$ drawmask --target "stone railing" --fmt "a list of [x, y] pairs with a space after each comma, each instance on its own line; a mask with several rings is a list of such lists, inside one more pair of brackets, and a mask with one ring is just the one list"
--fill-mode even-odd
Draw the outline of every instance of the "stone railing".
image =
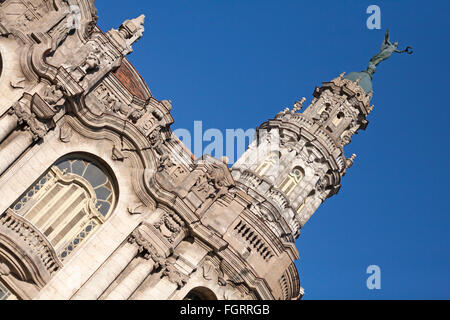
[[320, 129], [318, 129], [316, 134], [324, 143], [331, 153], [333, 153], [334, 150], [338, 148], [338, 147], [336, 143], [324, 130]]
[[58, 271], [62, 267], [62, 263], [58, 259], [56, 254], [51, 244], [40, 231], [22, 217], [15, 214], [13, 210], [9, 209], [0, 217], [0, 224], [12, 231], [28, 245], [32, 251], [42, 262], [47, 271], [52, 275]]
[[245, 170], [240, 178], [241, 181], [245, 182], [245, 184], [246, 184], [253, 188], [257, 188], [261, 183], [262, 181], [260, 177], [259, 177], [254, 173], [248, 170]]
[[286, 209], [288, 207], [289, 203], [284, 194], [281, 192], [273, 188], [268, 193], [269, 198], [273, 200], [282, 210]]
[[293, 121], [297, 122], [298, 123], [307, 127], [308, 128], [312, 126], [313, 126], [313, 122], [311, 121], [302, 114], [300, 113], [296, 113], [291, 115]]

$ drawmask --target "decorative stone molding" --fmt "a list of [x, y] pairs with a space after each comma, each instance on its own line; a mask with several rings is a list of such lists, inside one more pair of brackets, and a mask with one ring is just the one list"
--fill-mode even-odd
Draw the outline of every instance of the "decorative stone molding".
[[10, 81], [10, 86], [15, 89], [23, 89], [25, 88], [25, 84], [23, 83], [27, 80], [26, 79], [22, 77], [23, 78], [17, 78], [13, 80]]
[[262, 181], [261, 177], [260, 177], [252, 171], [248, 170], [245, 170], [241, 176], [240, 179], [241, 179], [247, 184], [253, 188], [257, 188], [261, 183]]
[[294, 265], [292, 264], [281, 277], [279, 281], [280, 281], [280, 285], [282, 289], [283, 297], [284, 300], [299, 300], [303, 296], [304, 292], [302, 294], [300, 284], [296, 275], [297, 271]]

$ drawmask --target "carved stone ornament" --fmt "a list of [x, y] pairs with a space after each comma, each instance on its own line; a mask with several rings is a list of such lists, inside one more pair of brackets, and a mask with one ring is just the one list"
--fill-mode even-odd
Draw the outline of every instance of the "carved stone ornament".
[[174, 243], [175, 239], [180, 233], [186, 224], [178, 217], [179, 216], [172, 211], [164, 214], [158, 222], [154, 224], [154, 227], [159, 230], [168, 241], [170, 243]]
[[47, 134], [47, 129], [45, 125], [41, 122], [37, 120], [35, 116], [29, 111], [29, 107], [24, 106], [24, 105], [21, 101], [17, 101], [12, 107], [9, 111], [9, 115], [15, 115], [18, 119], [18, 123], [21, 124], [25, 123], [28, 127], [34, 138], [36, 140], [43, 138]]
[[126, 158], [124, 154], [123, 153], [120, 148], [116, 147], [116, 145], [114, 145], [112, 151], [112, 160], [117, 161], [124, 161], [125, 157]]
[[202, 267], [202, 270], [203, 278], [208, 281], [217, 281], [217, 284], [221, 287], [227, 286], [227, 281], [225, 280], [223, 271], [220, 268], [220, 263], [219, 265], [215, 264], [211, 258], [208, 258], [204, 263]]
[[123, 119], [128, 119], [132, 121], [130, 122], [136, 123], [145, 115], [146, 111], [145, 109], [140, 109], [136, 108], [129, 104], [122, 101], [117, 95], [113, 93], [111, 89], [107, 87], [103, 82], [93, 91], [93, 95], [98, 99], [100, 108], [102, 112], [110, 112], [114, 113]]
[[139, 203], [138, 204], [134, 204], [134, 205], [129, 207], [128, 209], [128, 213], [132, 215], [141, 215], [145, 212], [142, 210], [146, 207], [143, 204]]
[[43, 100], [51, 106], [59, 105], [60, 104], [62, 105], [64, 102], [64, 90], [62, 86], [58, 85], [52, 85], [45, 88], [45, 89], [42, 96]]
[[352, 156], [350, 158], [346, 159], [346, 168], [351, 168], [354, 164], [354, 162], [357, 156], [356, 154], [352, 154]]
[[196, 182], [194, 185], [194, 189], [198, 194], [202, 195], [203, 199], [219, 197], [227, 193], [229, 186], [225, 177], [225, 175], [221, 167], [214, 163], [207, 169], [207, 171], [205, 174], [198, 177]]
[[12, 88], [17, 89], [24, 89], [25, 87], [24, 83], [26, 79], [22, 77], [21, 78], [17, 78], [13, 80], [10, 81], [10, 84]]
[[167, 260], [164, 265], [163, 268], [163, 276], [166, 276], [170, 282], [174, 283], [177, 285], [178, 289], [182, 288], [187, 283], [188, 279], [188, 277], [182, 273], [175, 267], [174, 262]]
[[165, 259], [159, 254], [155, 248], [147, 238], [142, 235], [138, 228], [134, 231], [133, 232], [129, 238], [129, 242], [137, 245], [139, 249], [139, 251], [143, 256], [146, 259], [152, 259], [155, 263], [155, 268], [157, 268], [164, 265], [165, 263]]
[[132, 45], [142, 37], [145, 30], [144, 26], [145, 18], [145, 14], [138, 17], [139, 18], [124, 21], [118, 30], [113, 29], [107, 32], [107, 36], [114, 42], [116, 46], [120, 48], [122, 52], [122, 54], [126, 55], [132, 52]]
[[318, 180], [317, 185], [316, 183], [316, 188], [319, 192], [323, 192], [330, 188], [332, 183], [332, 178], [329, 176], [331, 175], [325, 175], [325, 176]]
[[73, 133], [73, 129], [67, 123], [63, 125], [60, 130], [60, 140], [64, 143], [69, 143], [72, 137]]
[[155, 130], [150, 134], [149, 138], [152, 148], [155, 151], [158, 158], [158, 172], [160, 172], [167, 168], [171, 168], [175, 165], [170, 158], [170, 157], [167, 151], [165, 150], [164, 146], [165, 140], [164, 142], [162, 134], [160, 130]]

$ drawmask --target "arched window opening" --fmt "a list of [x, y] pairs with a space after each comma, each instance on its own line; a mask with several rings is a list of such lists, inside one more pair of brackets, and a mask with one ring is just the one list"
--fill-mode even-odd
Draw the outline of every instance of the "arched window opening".
[[280, 157], [281, 157], [279, 153], [270, 153], [267, 158], [259, 165], [255, 171], [259, 176], [263, 176], [264, 175], [274, 166], [279, 162]]
[[186, 296], [183, 300], [199, 301], [204, 300], [202, 301], [208, 300], [212, 301], [213, 300], [218, 300], [216, 294], [215, 296], [214, 292], [209, 289], [205, 287], [199, 287], [192, 289]]
[[343, 112], [339, 112], [336, 116], [333, 121], [333, 123], [335, 127], [338, 127], [345, 117], [344, 113]]
[[48, 240], [53, 246], [60, 260], [64, 261], [84, 240], [91, 236], [94, 230], [104, 223], [112, 211], [117, 197], [112, 177], [101, 163], [90, 158], [76, 155], [57, 162], [10, 208], [17, 214], [22, 216], [36, 227]]
[[282, 183], [280, 186], [280, 190], [286, 194], [286, 195], [290, 195], [294, 189], [304, 177], [304, 173], [303, 169], [299, 167], [295, 167], [286, 178]]

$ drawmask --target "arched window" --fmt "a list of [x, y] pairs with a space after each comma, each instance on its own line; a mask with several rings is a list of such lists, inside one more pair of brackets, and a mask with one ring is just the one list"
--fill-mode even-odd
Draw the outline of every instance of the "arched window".
[[262, 176], [268, 172], [270, 168], [277, 164], [280, 158], [280, 154], [274, 153], [270, 153], [267, 158], [259, 165], [255, 171], [259, 176]]
[[214, 292], [209, 289], [205, 287], [198, 287], [193, 289], [186, 295], [186, 297], [182, 300], [193, 300], [191, 301], [200, 300], [218, 300], [216, 294], [215, 296]]
[[290, 195], [294, 189], [303, 178], [304, 177], [304, 173], [303, 169], [299, 167], [295, 167], [286, 178], [282, 183], [279, 188], [283, 192], [287, 195]]
[[48, 240], [53, 246], [60, 260], [64, 261], [85, 239], [89, 237], [98, 226], [104, 223], [112, 211], [117, 197], [111, 176], [102, 164], [92, 158], [78, 155], [64, 158], [56, 163], [10, 208], [17, 214], [22, 216], [36, 227]]
[[345, 116], [343, 112], [339, 112], [334, 119], [332, 123], [333, 123], [335, 127], [338, 127], [343, 120], [344, 120]]

